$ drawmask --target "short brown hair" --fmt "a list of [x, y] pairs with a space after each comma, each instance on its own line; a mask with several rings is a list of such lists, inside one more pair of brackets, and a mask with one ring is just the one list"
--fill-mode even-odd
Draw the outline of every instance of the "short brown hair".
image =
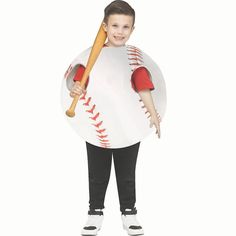
[[116, 0], [112, 2], [105, 8], [104, 13], [104, 18], [103, 20], [106, 24], [108, 21], [109, 16], [115, 14], [119, 14], [128, 15], [133, 17], [133, 26], [135, 22], [135, 12], [133, 8], [126, 2], [121, 0]]

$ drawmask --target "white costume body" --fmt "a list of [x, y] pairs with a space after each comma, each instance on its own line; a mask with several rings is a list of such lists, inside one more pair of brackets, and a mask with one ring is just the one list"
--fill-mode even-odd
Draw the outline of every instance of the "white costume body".
[[[132, 145], [140, 141], [156, 129], [150, 127], [150, 120], [148, 112], [140, 98], [139, 94], [132, 88], [131, 78], [133, 71], [140, 67], [145, 67], [150, 73], [150, 77], [155, 88], [151, 92], [156, 109], [163, 119], [166, 105], [166, 92], [164, 79], [157, 65], [153, 62], [151, 58], [137, 48], [132, 46], [123, 46], [121, 47], [104, 47], [101, 52], [89, 76], [89, 82], [85, 94], [81, 96], [75, 111], [75, 117], [67, 119], [69, 122], [78, 133], [88, 142], [96, 146], [107, 148], [121, 148]], [[62, 101], [64, 112], [68, 109], [72, 101], [72, 99], [69, 94], [74, 82], [73, 79], [79, 65], [86, 67], [87, 62], [91, 48], [89, 48], [79, 55], [72, 63], [68, 69], [63, 80], [62, 89]]]

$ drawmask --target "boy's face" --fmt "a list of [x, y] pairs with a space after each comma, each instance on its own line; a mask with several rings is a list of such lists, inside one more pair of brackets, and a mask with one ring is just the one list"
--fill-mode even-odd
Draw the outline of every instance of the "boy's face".
[[133, 31], [134, 27], [133, 26], [133, 17], [128, 15], [118, 14], [113, 14], [115, 15], [110, 15], [108, 18], [107, 24], [105, 23], [103, 23], [104, 30], [107, 32], [108, 41], [107, 45], [110, 46], [115, 47], [124, 46]]

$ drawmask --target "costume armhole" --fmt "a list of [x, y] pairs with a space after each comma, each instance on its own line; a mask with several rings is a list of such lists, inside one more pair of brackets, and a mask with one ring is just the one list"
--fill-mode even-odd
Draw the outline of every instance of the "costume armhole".
[[74, 78], [78, 68], [81, 66], [86, 67], [82, 64], [76, 64], [76, 66], [75, 64], [69, 73], [66, 78], [66, 83], [68, 90], [71, 90], [75, 82], [74, 83]]

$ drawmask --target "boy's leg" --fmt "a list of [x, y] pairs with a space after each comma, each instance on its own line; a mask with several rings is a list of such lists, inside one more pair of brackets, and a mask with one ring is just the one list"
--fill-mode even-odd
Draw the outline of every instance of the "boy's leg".
[[110, 149], [102, 148], [91, 144], [86, 142], [87, 152], [88, 165], [89, 185], [89, 208], [92, 209], [103, 209], [104, 207], [104, 203], [105, 195], [110, 176], [112, 156], [112, 150]]
[[118, 190], [120, 205], [120, 209], [122, 213], [125, 212], [125, 209], [134, 209], [135, 201], [136, 203], [135, 181], [135, 174], [136, 164], [140, 142], [131, 146], [123, 148], [115, 149], [113, 149], [114, 167], [115, 165], [116, 178]]

